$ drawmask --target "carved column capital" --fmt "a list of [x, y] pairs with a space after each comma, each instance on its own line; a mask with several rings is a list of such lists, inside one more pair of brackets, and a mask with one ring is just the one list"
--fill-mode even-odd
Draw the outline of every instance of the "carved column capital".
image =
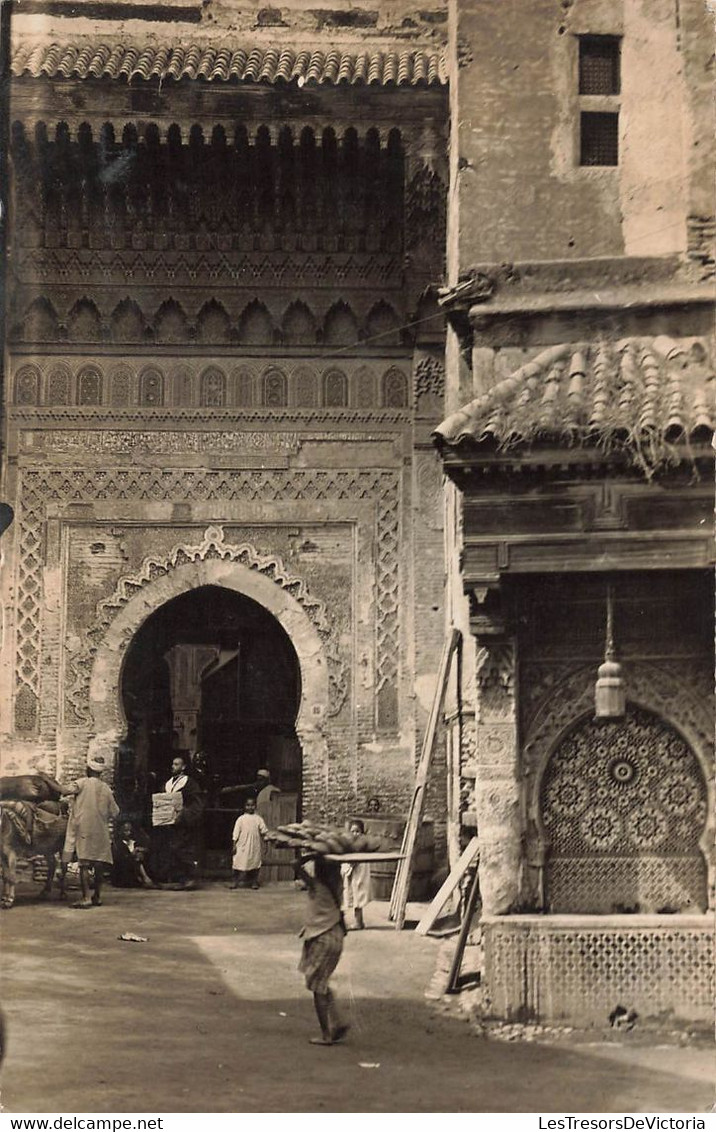
[[509, 630], [509, 620], [505, 607], [504, 596], [498, 580], [471, 585], [466, 588], [470, 604], [470, 627], [479, 644], [487, 644], [499, 639], [505, 638]]

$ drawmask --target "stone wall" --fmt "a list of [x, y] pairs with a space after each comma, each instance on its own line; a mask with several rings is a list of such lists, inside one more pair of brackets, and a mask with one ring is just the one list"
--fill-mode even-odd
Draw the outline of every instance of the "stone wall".
[[[713, 205], [703, 194], [712, 148], [712, 109], [704, 99], [707, 69], [703, 60], [712, 36], [712, 18], [700, 0], [677, 4], [672, 0], [578, 0], [560, 5], [544, 0], [525, 6], [515, 0], [496, 5], [488, 1], [453, 5], [453, 51], [455, 56], [457, 148], [453, 170], [460, 191], [454, 197], [453, 250], [462, 271], [475, 262], [580, 258], [607, 255], [659, 255], [687, 249], [687, 217], [713, 216]], [[621, 91], [608, 108], [620, 111], [619, 163], [614, 167], [579, 166], [579, 112], [601, 108], [578, 96], [578, 36], [587, 34], [621, 36]]]

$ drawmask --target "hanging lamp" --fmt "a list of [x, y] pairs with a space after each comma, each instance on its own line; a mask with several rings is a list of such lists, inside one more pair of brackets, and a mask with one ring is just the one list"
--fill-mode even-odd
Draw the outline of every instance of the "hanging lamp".
[[620, 720], [625, 717], [626, 699], [625, 685], [622, 676], [622, 666], [616, 659], [613, 629], [613, 596], [611, 584], [607, 588], [607, 618], [604, 662], [599, 666], [595, 688], [595, 718], [600, 721]]

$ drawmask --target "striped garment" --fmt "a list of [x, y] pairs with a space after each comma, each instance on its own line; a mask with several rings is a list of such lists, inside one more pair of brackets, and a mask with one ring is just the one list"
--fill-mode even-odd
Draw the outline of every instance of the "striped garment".
[[307, 989], [314, 993], [325, 994], [329, 991], [328, 982], [339, 961], [343, 948], [345, 932], [340, 921], [324, 933], [304, 941], [302, 955], [298, 968], [305, 976]]

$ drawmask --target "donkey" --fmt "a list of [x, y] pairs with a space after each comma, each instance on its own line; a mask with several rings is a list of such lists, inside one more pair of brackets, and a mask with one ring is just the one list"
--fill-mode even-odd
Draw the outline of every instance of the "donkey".
[[[0, 908], [9, 909], [15, 904], [15, 893], [17, 858], [44, 857], [47, 863], [47, 879], [41, 892], [41, 898], [50, 897], [56, 866], [56, 854], [62, 851], [67, 827], [67, 818], [59, 812], [59, 806], [56, 802], [36, 803], [9, 800], [0, 802], [0, 868], [2, 875], [2, 894], [0, 898]], [[63, 863], [60, 876], [60, 898], [65, 896], [66, 867]]]

